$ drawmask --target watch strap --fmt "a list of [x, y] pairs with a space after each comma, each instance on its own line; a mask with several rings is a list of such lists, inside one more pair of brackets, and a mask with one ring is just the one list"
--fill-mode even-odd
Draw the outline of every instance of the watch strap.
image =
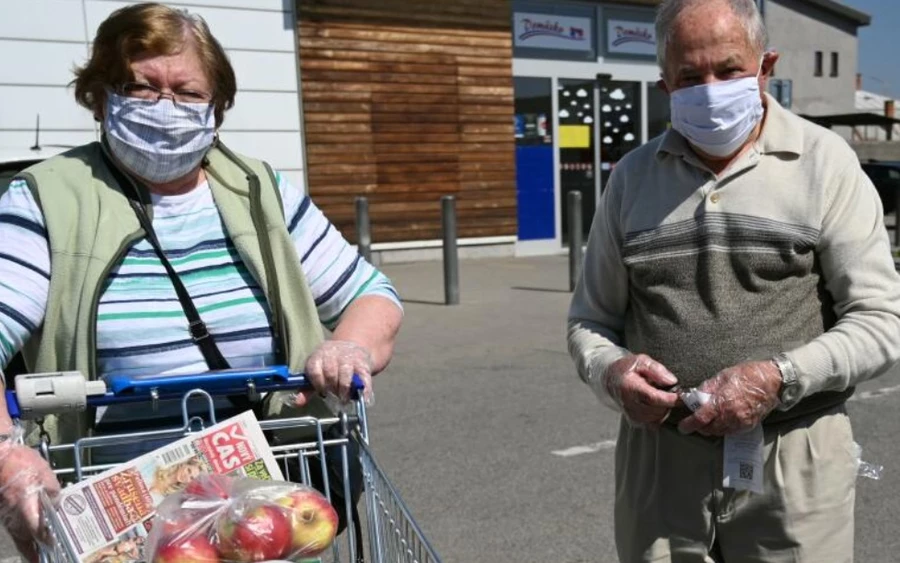
[[783, 352], [773, 357], [772, 360], [780, 371], [782, 378], [782, 385], [779, 392], [780, 410], [787, 410], [794, 406], [801, 399], [799, 382], [796, 370], [794, 364]]

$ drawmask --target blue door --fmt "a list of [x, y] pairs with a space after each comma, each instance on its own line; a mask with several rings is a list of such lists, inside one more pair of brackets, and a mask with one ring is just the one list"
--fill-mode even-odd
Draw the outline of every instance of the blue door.
[[551, 82], [549, 78], [531, 78], [515, 77], [515, 114], [517, 205], [518, 211], [518, 239], [525, 241], [532, 240], [553, 239], [555, 235], [553, 146]]

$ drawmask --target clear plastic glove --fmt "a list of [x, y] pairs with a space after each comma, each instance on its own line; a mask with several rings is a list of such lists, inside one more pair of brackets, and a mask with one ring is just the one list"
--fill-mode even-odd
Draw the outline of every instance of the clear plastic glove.
[[676, 385], [678, 379], [661, 364], [648, 356], [641, 355], [628, 355], [611, 364], [602, 375], [601, 381], [603, 388], [616, 407], [621, 410], [629, 422], [636, 426], [658, 428], [678, 402], [678, 394], [661, 390]]
[[296, 406], [304, 406], [313, 393], [331, 393], [344, 402], [349, 402], [352, 378], [355, 373], [363, 380], [365, 386], [364, 398], [367, 403], [371, 403], [374, 396], [372, 388], [372, 378], [373, 362], [370, 352], [365, 348], [353, 342], [337, 340], [329, 340], [322, 343], [308, 358], [305, 367], [307, 377], [314, 387], [315, 391], [307, 391], [297, 394], [295, 401]]
[[874, 480], [880, 480], [884, 471], [884, 467], [878, 464], [863, 461], [862, 456], [862, 448], [858, 443], [854, 442], [853, 444], [855, 461], [857, 466], [857, 474], [859, 477], [863, 477]]
[[778, 394], [781, 386], [781, 374], [777, 366], [771, 361], [759, 361], [742, 363], [719, 372], [716, 376], [704, 382], [698, 389], [710, 395], [709, 400], [694, 412], [679, 423], [679, 430], [686, 434], [696, 432], [708, 436], [722, 436], [739, 433], [753, 429], [779, 404]]
[[47, 462], [33, 449], [24, 445], [21, 439], [21, 429], [15, 427], [11, 437], [0, 443], [0, 520], [6, 528], [23, 557], [28, 561], [38, 561], [34, 543], [43, 533], [41, 522], [41, 493], [51, 498], [55, 497], [60, 488], [58, 480]]

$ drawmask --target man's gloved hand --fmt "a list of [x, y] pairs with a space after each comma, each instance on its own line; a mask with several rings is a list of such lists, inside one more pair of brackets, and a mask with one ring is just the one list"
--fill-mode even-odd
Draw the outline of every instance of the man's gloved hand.
[[782, 378], [778, 367], [771, 361], [759, 361], [742, 363], [724, 370], [699, 386], [699, 390], [711, 395], [709, 401], [690, 416], [680, 422], [679, 429], [684, 434], [695, 432], [709, 436], [721, 436], [739, 433], [750, 430], [760, 423], [779, 403], [778, 395], [780, 390]]
[[34, 542], [43, 532], [41, 524], [41, 505], [40, 496], [43, 492], [52, 498], [60, 491], [59, 483], [48, 463], [35, 450], [20, 443], [13, 437], [0, 443], [0, 519], [10, 534], [22, 556], [28, 561], [37, 562], [38, 558]]
[[676, 385], [678, 380], [663, 365], [644, 354], [630, 354], [618, 360], [609, 366], [602, 375], [601, 382], [605, 391], [633, 425], [651, 428], [658, 428], [668, 415], [670, 410], [678, 404], [678, 394], [661, 390]]
[[368, 402], [373, 398], [372, 383], [372, 377], [373, 361], [370, 352], [365, 348], [353, 342], [337, 340], [329, 340], [324, 342], [311, 354], [306, 363], [306, 374], [316, 391], [308, 391], [298, 394], [295, 403], [298, 407], [306, 404], [310, 395], [315, 392], [324, 393], [328, 392], [332, 393], [343, 401], [348, 401], [350, 397], [351, 382], [354, 373], [361, 377], [365, 385], [364, 397]]

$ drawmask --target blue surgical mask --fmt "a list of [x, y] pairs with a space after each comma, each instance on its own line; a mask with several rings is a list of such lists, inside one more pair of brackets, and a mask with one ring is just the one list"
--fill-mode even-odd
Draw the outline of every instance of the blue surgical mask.
[[210, 104], [174, 104], [170, 99], [162, 99], [156, 102], [118, 95], [107, 91], [106, 114], [104, 120], [104, 128], [111, 151], [120, 162], [134, 174], [153, 183], [165, 183], [182, 177], [198, 167], [214, 141], [215, 133], [214, 107]]
[[717, 157], [727, 157], [736, 153], [747, 140], [763, 115], [763, 109], [757, 76], [698, 85], [673, 91], [670, 95], [671, 119], [672, 127], [682, 135], [694, 146], [705, 153]]

